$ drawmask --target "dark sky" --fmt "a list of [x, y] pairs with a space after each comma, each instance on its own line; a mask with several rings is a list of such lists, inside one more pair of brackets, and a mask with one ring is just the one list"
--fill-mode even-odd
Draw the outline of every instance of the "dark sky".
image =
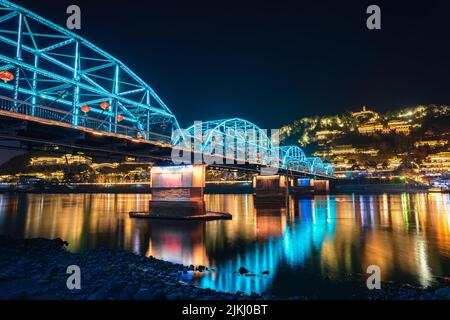
[[[450, 104], [450, 23], [448, 19], [450, 6], [448, 0], [406, 1], [321, 1], [225, 1], [211, 0], [206, 2], [161, 0], [155, 1], [75, 0], [16, 0], [17, 3], [61, 25], [65, 25], [67, 5], [78, 4], [82, 11], [82, 29], [78, 33], [122, 61], [153, 87], [175, 114], [183, 127], [195, 121], [234, 117], [246, 118], [265, 128], [276, 128], [294, 119], [309, 115], [328, 114], [357, 109], [364, 103], [379, 111], [419, 104]], [[382, 31], [369, 31], [366, 27], [366, 7], [371, 4], [378, 4], [382, 11]]]

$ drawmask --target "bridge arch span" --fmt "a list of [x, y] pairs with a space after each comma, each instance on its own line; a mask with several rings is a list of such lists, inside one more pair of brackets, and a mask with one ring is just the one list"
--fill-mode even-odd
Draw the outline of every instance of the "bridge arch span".
[[[179, 127], [176, 117], [151, 87], [119, 60], [82, 37], [24, 8], [5, 0], [0, 0], [0, 71], [8, 72], [15, 77], [12, 81], [0, 84], [0, 95], [12, 99], [11, 103], [4, 107], [7, 111], [22, 112], [30, 116], [49, 117], [48, 120], [64, 122], [74, 126], [83, 126], [98, 130], [124, 134], [150, 140], [169, 142], [172, 130]], [[46, 107], [52, 107], [51, 113]]]
[[296, 146], [280, 146], [279, 149], [279, 153], [280, 165], [282, 168], [291, 169], [299, 171], [306, 169], [306, 156], [304, 152], [300, 147]]
[[[233, 159], [243, 162], [249, 162], [263, 164], [273, 162], [271, 157], [274, 150], [271, 139], [268, 136], [267, 132], [255, 124], [247, 120], [239, 118], [215, 120], [203, 122], [199, 122], [186, 129], [187, 137], [196, 143], [201, 147], [202, 152], [211, 153], [215, 153], [219, 152], [221, 156], [228, 156], [233, 153]], [[172, 143], [176, 145], [181, 144], [181, 140], [179, 139]]]

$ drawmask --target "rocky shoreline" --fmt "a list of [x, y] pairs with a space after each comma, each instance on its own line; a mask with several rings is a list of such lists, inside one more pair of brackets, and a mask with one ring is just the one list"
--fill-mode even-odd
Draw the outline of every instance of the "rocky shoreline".
[[[148, 258], [124, 251], [108, 249], [98, 249], [82, 253], [71, 253], [65, 250], [67, 243], [60, 239], [51, 240], [45, 239], [33, 239], [21, 240], [8, 237], [0, 236], [0, 300], [199, 300], [248, 300], [273, 299], [277, 297], [256, 294], [248, 295], [238, 292], [234, 294], [199, 288], [181, 279], [195, 267], [189, 267], [156, 259], [152, 257]], [[383, 284], [383, 290], [371, 291], [363, 296], [341, 297], [345, 299], [418, 299], [425, 300], [450, 299], [450, 293], [449, 278], [444, 278], [440, 286], [425, 289], [408, 286], [391, 284]], [[69, 290], [66, 283], [69, 276], [66, 272], [69, 265], [78, 265], [81, 270], [81, 290]], [[197, 266], [198, 272], [209, 272], [207, 267]], [[290, 297], [294, 299], [310, 299], [315, 297]], [[238, 272], [248, 271], [242, 269]]]

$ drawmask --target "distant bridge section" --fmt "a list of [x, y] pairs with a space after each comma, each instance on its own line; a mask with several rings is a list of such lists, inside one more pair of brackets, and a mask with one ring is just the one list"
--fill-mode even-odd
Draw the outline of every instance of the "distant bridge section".
[[217, 120], [203, 122], [198, 122], [187, 129], [184, 133], [173, 140], [173, 146], [201, 151], [205, 155], [214, 157], [218, 160], [224, 160], [225, 164], [230, 163], [252, 164], [277, 168], [285, 171], [330, 177], [334, 175], [333, 166], [329, 163], [323, 163], [321, 159], [316, 157], [307, 157], [302, 149], [297, 146], [279, 146], [277, 140], [274, 144], [273, 136], [269, 137], [267, 131], [260, 128], [255, 124], [249, 121], [238, 118]]

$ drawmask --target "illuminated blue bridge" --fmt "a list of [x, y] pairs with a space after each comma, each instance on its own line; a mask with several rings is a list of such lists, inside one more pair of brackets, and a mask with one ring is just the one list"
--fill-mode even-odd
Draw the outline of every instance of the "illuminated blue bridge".
[[191, 149], [195, 144], [201, 148], [202, 153], [230, 158], [247, 164], [278, 167], [287, 171], [333, 178], [333, 167], [328, 163], [324, 163], [318, 157], [307, 157], [299, 146], [278, 146], [267, 133], [251, 122], [239, 118], [204, 122], [181, 131], [176, 117], [151, 87], [123, 63], [85, 39], [27, 10], [8, 1], [0, 0], [0, 107], [0, 116], [4, 119], [16, 119], [39, 124], [67, 128], [98, 136], [118, 138], [141, 144], [147, 144], [170, 148]]

